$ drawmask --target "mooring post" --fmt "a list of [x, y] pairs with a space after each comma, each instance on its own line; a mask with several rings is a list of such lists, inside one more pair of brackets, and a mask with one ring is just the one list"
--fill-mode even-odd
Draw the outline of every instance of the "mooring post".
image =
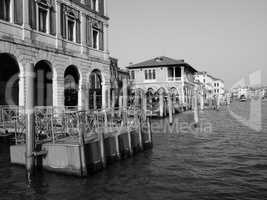
[[123, 79], [123, 108], [126, 109], [127, 109], [128, 99], [128, 94], [127, 90], [128, 88], [127, 79]]
[[146, 95], [144, 92], [142, 95], [142, 106], [145, 117], [147, 113], [147, 100]]
[[148, 141], [151, 145], [152, 143], [152, 138], [151, 123], [149, 115], [146, 119], [147, 123], [148, 138]]
[[117, 159], [120, 159], [120, 155], [119, 142], [119, 136], [120, 132], [116, 132], [114, 136], [115, 141], [116, 155]]
[[194, 118], [195, 126], [198, 126], [199, 122], [199, 118], [198, 107], [198, 96], [197, 87], [195, 87], [194, 90]]
[[200, 107], [203, 112], [204, 108], [204, 96], [203, 91], [201, 91], [200, 100], [200, 106], [202, 107]]
[[171, 95], [169, 92], [167, 96], [168, 100], [167, 99], [168, 102], [168, 106], [169, 118], [169, 122], [172, 126], [173, 122], [173, 118], [172, 105]]
[[84, 139], [86, 132], [86, 113], [85, 111], [81, 111], [77, 114], [81, 117], [77, 116], [79, 120], [79, 135], [80, 151], [80, 158], [81, 176], [87, 176], [87, 170], [85, 154], [84, 146], [85, 144], [85, 139]]
[[142, 133], [142, 123], [143, 125], [142, 120], [142, 112], [139, 117], [139, 118], [138, 117], [138, 112], [137, 115], [137, 120], [138, 118], [139, 120], [138, 121], [139, 125], [138, 130], [139, 141], [140, 147], [141, 152], [143, 150], [143, 146]]
[[107, 167], [106, 166], [106, 159], [105, 155], [104, 142], [104, 129], [101, 128], [99, 131], [98, 136], [99, 134], [99, 140], [100, 152], [101, 160], [103, 168]]
[[164, 99], [163, 92], [160, 92], [159, 96], [159, 100], [160, 112], [160, 117], [163, 117], [164, 113]]
[[26, 165], [26, 169], [28, 181], [31, 182], [31, 177], [33, 173], [34, 165], [34, 160], [33, 153], [35, 144], [34, 143], [34, 115], [34, 80], [35, 76], [34, 69], [34, 65], [32, 64], [28, 64], [25, 69], [26, 69], [25, 74], [25, 78], [26, 100], [25, 104], [26, 124], [26, 159], [25, 157]]

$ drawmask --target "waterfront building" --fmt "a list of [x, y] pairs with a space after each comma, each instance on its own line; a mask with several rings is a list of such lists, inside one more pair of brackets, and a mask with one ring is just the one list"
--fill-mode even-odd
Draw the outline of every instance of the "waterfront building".
[[195, 80], [201, 82], [199, 83], [203, 84], [204, 98], [205, 104], [209, 104], [214, 97], [215, 96], [217, 96], [222, 99], [224, 97], [225, 91], [224, 81], [220, 79], [214, 77], [204, 71], [205, 72], [199, 72], [195, 74]]
[[214, 89], [214, 94], [219, 96], [222, 97], [223, 97], [223, 96], [225, 93], [225, 88], [224, 81], [220, 79], [214, 78], [214, 83], [213, 81]]
[[88, 108], [99, 108], [109, 106], [109, 98], [110, 82], [108, 38], [109, 20], [107, 13], [107, 0], [1, 0], [0, 9], [0, 105], [17, 105], [24, 106], [32, 82], [34, 89], [34, 106], [64, 106]]
[[150, 59], [143, 62], [131, 65], [127, 67], [129, 71], [131, 83], [134, 90], [138, 90], [140, 89], [146, 93], [150, 93], [157, 94], [163, 93], [165, 94], [172, 93], [176, 102], [178, 101], [180, 105], [189, 108], [192, 104], [192, 98], [194, 90], [195, 83], [194, 82], [194, 75], [197, 71], [190, 65], [183, 60], [178, 60], [162, 56]]

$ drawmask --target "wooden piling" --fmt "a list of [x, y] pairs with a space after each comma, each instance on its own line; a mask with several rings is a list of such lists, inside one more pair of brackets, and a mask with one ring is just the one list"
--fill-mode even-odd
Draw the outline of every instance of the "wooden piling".
[[33, 153], [35, 144], [34, 143], [34, 93], [34, 80], [35, 76], [34, 69], [34, 65], [32, 64], [28, 64], [30, 65], [26, 67], [27, 71], [25, 73], [26, 102], [25, 106], [26, 110], [26, 156], [25, 160], [26, 162], [26, 169], [27, 173], [28, 181], [30, 181], [30, 177], [32, 176], [34, 167], [34, 160]]
[[198, 126], [199, 122], [199, 118], [198, 107], [198, 95], [197, 88], [195, 88], [194, 91], [194, 118], [195, 126]]
[[102, 165], [103, 168], [107, 167], [106, 166], [106, 159], [104, 145], [104, 135], [103, 131], [105, 130], [101, 129], [100, 130], [98, 133], [99, 142], [100, 154]]
[[79, 140], [80, 150], [79, 148], [80, 154], [81, 172], [81, 176], [87, 176], [87, 167], [85, 155], [85, 149], [84, 147], [85, 143], [84, 136], [86, 132], [86, 122], [85, 117], [86, 119], [85, 113], [85, 112], [80, 114], [84, 115], [82, 116], [83, 120], [81, 121], [79, 121], [80, 126], [79, 135]]
[[168, 105], [169, 118], [169, 122], [172, 126], [173, 122], [173, 118], [172, 105], [171, 94], [168, 94], [167, 98], [168, 96], [168, 103], [167, 101]]
[[159, 99], [160, 113], [160, 117], [163, 117], [164, 113], [164, 97], [162, 91], [159, 95]]

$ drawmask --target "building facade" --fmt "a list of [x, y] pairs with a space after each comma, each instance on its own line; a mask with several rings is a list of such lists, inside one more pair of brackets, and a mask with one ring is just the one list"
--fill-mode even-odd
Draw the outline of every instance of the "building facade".
[[199, 72], [195, 74], [195, 80], [201, 84], [202, 85], [203, 85], [204, 100], [205, 104], [209, 104], [212, 98], [213, 100], [214, 96], [220, 97], [222, 100], [225, 93], [224, 81], [220, 79], [214, 77], [210, 75], [206, 72]]
[[129, 73], [132, 84], [133, 89], [137, 90], [140, 89], [146, 92], [159, 93], [163, 92], [167, 94], [167, 93], [171, 93], [175, 95], [181, 105], [187, 106], [191, 106], [193, 93], [195, 84], [194, 83], [194, 75], [197, 71], [195, 69], [183, 60], [176, 60], [171, 58], [165, 57], [157, 57], [150, 60], [128, 66]]
[[0, 105], [17, 105], [24, 106], [31, 86], [26, 84], [34, 82], [34, 106], [64, 106], [88, 108], [92, 105], [99, 108], [109, 106], [107, 101], [110, 87], [108, 36], [109, 19], [107, 15], [107, 0], [1, 0], [0, 7], [0, 80], [1, 87], [0, 92]]

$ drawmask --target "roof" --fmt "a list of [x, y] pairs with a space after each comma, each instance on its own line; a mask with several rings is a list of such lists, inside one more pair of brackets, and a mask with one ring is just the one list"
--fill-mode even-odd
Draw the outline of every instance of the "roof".
[[128, 74], [129, 74], [128, 70], [126, 69], [119, 68], [118, 71], [119, 73]]
[[192, 71], [197, 72], [193, 67], [188, 64], [183, 61], [185, 60], [178, 60], [163, 56], [159, 57], [158, 57], [145, 61], [135, 64], [131, 65], [127, 67], [128, 69], [145, 68], [154, 67], [171, 66], [175, 66], [179, 65], [180, 66], [184, 66], [189, 67]]

